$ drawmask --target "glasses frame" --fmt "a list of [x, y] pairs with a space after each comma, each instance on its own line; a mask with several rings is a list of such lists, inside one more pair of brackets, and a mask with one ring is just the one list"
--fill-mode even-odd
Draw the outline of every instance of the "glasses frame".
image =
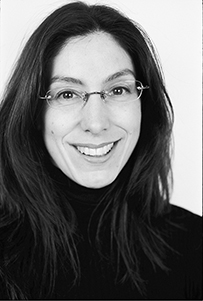
[[[77, 92], [79, 92], [78, 95], [84, 102], [85, 105], [89, 99], [90, 96], [96, 94], [100, 95], [101, 98], [104, 102], [108, 95], [109, 92], [105, 90], [100, 91], [96, 91], [90, 92], [89, 93], [85, 91], [84, 92], [75, 90]], [[139, 96], [135, 99], [133, 101], [139, 100], [142, 95], [144, 89], [145, 90], [150, 88], [148, 85], [144, 86], [143, 85], [141, 81], [137, 80], [132, 80], [133, 81], [135, 81], [135, 85], [137, 83], [139, 83], [140, 86], [136, 87], [138, 88], [136, 89], [141, 91]], [[48, 94], [52, 91], [50, 90], [48, 90], [45, 95], [44, 97], [38, 97], [41, 99], [46, 100], [47, 104], [51, 107], [53, 108], [54, 107], [50, 104], [50, 100], [53, 98]], [[59, 104], [58, 107], [63, 107], [68, 106], [70, 105]], [[131, 80], [127, 80], [130, 81], [131, 81]], [[74, 90], [73, 88], [72, 90]]]

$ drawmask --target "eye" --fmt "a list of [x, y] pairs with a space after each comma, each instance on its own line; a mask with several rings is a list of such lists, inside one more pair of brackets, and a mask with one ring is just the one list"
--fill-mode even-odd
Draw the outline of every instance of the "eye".
[[112, 89], [111, 93], [116, 96], [116, 95], [120, 96], [118, 95], [122, 95], [126, 93], [126, 92], [130, 92], [129, 91], [126, 87], [118, 86], [120, 87], [116, 87]]
[[118, 96], [123, 96], [130, 93], [130, 89], [128, 87], [124, 86], [119, 86], [115, 87], [111, 89], [109, 94], [111, 95], [109, 96], [116, 96], [120, 97]]
[[71, 90], [66, 90], [64, 91], [60, 91], [56, 94], [55, 98], [58, 99], [63, 99], [70, 100], [76, 97], [78, 97], [77, 93]]

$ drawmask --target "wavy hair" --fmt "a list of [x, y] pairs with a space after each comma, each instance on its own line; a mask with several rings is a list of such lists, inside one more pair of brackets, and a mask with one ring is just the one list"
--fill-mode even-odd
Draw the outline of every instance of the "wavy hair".
[[[99, 204], [103, 209], [99, 219], [96, 236], [96, 242], [102, 254], [101, 234], [105, 221], [104, 217], [108, 212], [110, 227], [112, 253], [116, 252], [117, 276], [120, 281], [130, 278], [136, 287], [144, 294], [143, 282], [139, 270], [139, 262], [137, 254], [137, 242], [151, 262], [154, 267], [158, 266], [165, 270], [164, 259], [164, 251], [165, 243], [162, 236], [156, 228], [156, 219], [163, 215], [169, 208], [170, 190], [172, 186], [171, 157], [171, 136], [173, 120], [173, 109], [165, 87], [162, 71], [153, 46], [148, 36], [140, 26], [113, 8], [103, 5], [88, 5], [81, 2], [74, 2], [60, 7], [48, 16], [34, 32], [26, 44], [7, 85], [1, 105], [0, 116], [1, 123], [0, 132], [1, 188], [0, 203], [2, 212], [1, 229], [6, 241], [3, 245], [3, 250], [0, 274], [5, 281], [9, 298], [14, 299], [26, 299], [32, 298], [28, 279], [39, 278], [39, 283], [33, 285], [41, 285], [41, 297], [45, 292], [45, 283], [53, 290], [58, 260], [69, 259], [69, 266], [73, 273], [73, 286], [80, 275], [80, 266], [77, 253], [76, 240], [76, 222], [73, 211], [66, 200], [69, 216], [65, 218], [58, 200], [64, 198], [63, 193], [58, 190], [47, 170], [46, 162], [48, 155], [44, 144], [42, 131], [43, 125], [44, 101], [40, 100], [38, 95], [44, 95], [49, 86], [51, 66], [54, 58], [68, 40], [72, 37], [81, 36], [98, 31], [109, 33], [131, 57], [138, 79], [151, 87], [143, 93], [141, 102], [142, 120], [140, 138], [123, 172], [122, 181], [118, 177], [108, 189], [105, 195]], [[43, 259], [40, 271], [35, 270], [36, 254], [40, 253]], [[18, 271], [12, 272], [15, 261], [20, 262]], [[119, 267], [123, 263], [126, 272], [121, 275]], [[26, 224], [26, 231], [21, 225]]]

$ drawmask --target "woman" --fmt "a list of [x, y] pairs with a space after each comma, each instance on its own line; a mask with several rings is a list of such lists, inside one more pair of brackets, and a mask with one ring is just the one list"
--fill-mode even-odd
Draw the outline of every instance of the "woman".
[[173, 120], [172, 106], [164, 84], [159, 64], [150, 40], [141, 28], [117, 11], [104, 5], [89, 6], [79, 1], [59, 8], [44, 20], [28, 41], [17, 64], [6, 90], [0, 113], [1, 123], [1, 252], [0, 260], [1, 297], [5, 299], [193, 299], [201, 299], [200, 246], [200, 217], [185, 210], [169, 204], [171, 184], [171, 135]]

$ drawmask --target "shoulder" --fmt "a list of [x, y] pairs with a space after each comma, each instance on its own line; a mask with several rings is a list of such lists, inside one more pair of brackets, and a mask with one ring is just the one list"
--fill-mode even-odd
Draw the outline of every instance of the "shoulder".
[[184, 245], [187, 249], [198, 249], [201, 247], [202, 233], [202, 217], [187, 210], [183, 208], [173, 205], [171, 205], [170, 211], [162, 217], [161, 222], [159, 226], [163, 225], [167, 230], [172, 243], [183, 251]]
[[202, 217], [183, 208], [173, 205], [171, 205], [171, 209], [170, 209], [169, 213], [165, 214], [164, 219], [170, 224], [176, 226], [177, 232], [184, 233], [185, 233], [186, 236], [191, 235], [191, 238], [200, 238], [202, 234]]
[[201, 221], [201, 216], [191, 212], [191, 211], [188, 210], [175, 205], [171, 205], [170, 208], [170, 210], [168, 214], [172, 215], [171, 216], [171, 217], [179, 219], [184, 219], [188, 221], [197, 220]]

